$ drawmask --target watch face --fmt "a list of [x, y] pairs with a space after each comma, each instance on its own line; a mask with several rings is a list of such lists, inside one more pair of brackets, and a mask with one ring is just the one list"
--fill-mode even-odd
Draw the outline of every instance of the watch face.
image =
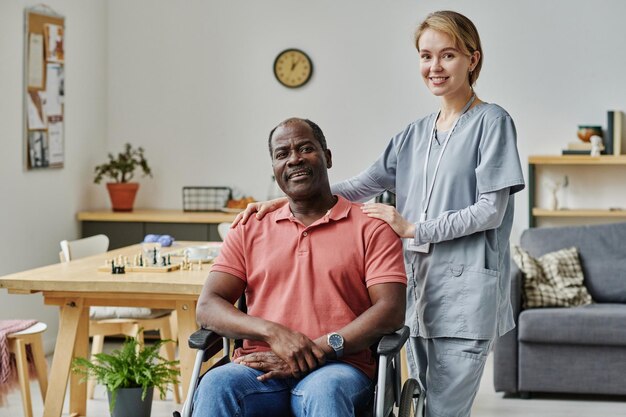
[[336, 333], [334, 333], [329, 335], [328, 340], [328, 344], [334, 349], [338, 349], [342, 347], [343, 345], [343, 337]]
[[313, 70], [312, 62], [308, 55], [302, 51], [297, 49], [288, 49], [279, 53], [274, 62], [274, 72], [275, 76], [280, 83], [287, 87], [292, 88], [300, 87], [307, 83], [311, 77]]

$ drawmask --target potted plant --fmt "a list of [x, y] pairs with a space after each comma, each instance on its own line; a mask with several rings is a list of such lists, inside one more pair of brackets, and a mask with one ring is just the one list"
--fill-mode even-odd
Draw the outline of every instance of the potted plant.
[[141, 146], [134, 150], [130, 143], [126, 143], [124, 151], [115, 156], [111, 153], [108, 154], [109, 161], [95, 167], [95, 174], [94, 183], [99, 184], [105, 176], [113, 181], [107, 183], [107, 187], [111, 200], [113, 211], [132, 211], [135, 197], [139, 186], [137, 182], [130, 182], [134, 175], [136, 169], [141, 168], [143, 175], [152, 177], [152, 172], [144, 156], [144, 150]]
[[159, 349], [165, 343], [174, 342], [170, 340], [161, 340], [150, 346], [141, 346], [135, 338], [127, 337], [120, 349], [114, 350], [111, 354], [101, 353], [94, 355], [93, 361], [83, 358], [74, 358], [72, 371], [84, 375], [84, 380], [92, 377], [99, 383], [106, 386], [109, 399], [110, 410], [112, 417], [149, 417], [151, 412], [152, 400], [154, 388], [159, 390], [161, 399], [165, 399], [165, 395], [169, 385], [177, 383], [179, 372], [176, 367], [180, 361], [168, 361], [159, 355]]

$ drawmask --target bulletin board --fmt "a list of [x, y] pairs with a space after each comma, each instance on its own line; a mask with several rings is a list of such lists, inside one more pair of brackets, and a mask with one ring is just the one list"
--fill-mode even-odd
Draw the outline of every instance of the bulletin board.
[[63, 168], [64, 164], [64, 129], [65, 37], [65, 18], [47, 6], [40, 5], [25, 9], [24, 66], [24, 135], [25, 165], [27, 169]]

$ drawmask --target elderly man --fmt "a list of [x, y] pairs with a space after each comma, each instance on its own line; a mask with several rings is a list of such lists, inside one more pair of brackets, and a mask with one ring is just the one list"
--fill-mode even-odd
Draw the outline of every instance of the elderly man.
[[[351, 416], [372, 394], [375, 359], [368, 348], [382, 336], [401, 327], [404, 321], [406, 282], [400, 239], [386, 223], [363, 214], [359, 206], [331, 193], [327, 171], [332, 165], [332, 158], [321, 129], [309, 120], [293, 118], [282, 122], [269, 133], [269, 147], [274, 173], [278, 184], [288, 197], [288, 204], [259, 220], [254, 218], [230, 231], [206, 282], [198, 303], [197, 319], [201, 326], [229, 337], [244, 339], [243, 348], [236, 350], [234, 362], [211, 371], [202, 379], [195, 398], [194, 416]], [[244, 292], [247, 300], [247, 314], [233, 308], [233, 304]]]

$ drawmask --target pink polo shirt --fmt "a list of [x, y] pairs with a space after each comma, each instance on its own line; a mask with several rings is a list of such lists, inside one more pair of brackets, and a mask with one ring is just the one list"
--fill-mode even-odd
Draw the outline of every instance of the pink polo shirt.
[[[252, 216], [244, 226], [240, 225], [230, 231], [211, 270], [231, 274], [246, 282], [246, 296], [248, 314], [281, 324], [314, 339], [343, 327], [355, 319], [372, 305], [367, 288], [380, 283], [407, 283], [400, 239], [385, 222], [367, 217], [358, 205], [338, 196], [338, 201], [328, 214], [307, 228], [290, 213], [289, 204], [267, 215], [261, 221]], [[375, 362], [370, 349], [344, 356], [341, 360], [353, 364], [372, 378], [375, 372]], [[242, 348], [235, 355], [268, 350], [269, 346], [261, 341], [245, 340]]]

